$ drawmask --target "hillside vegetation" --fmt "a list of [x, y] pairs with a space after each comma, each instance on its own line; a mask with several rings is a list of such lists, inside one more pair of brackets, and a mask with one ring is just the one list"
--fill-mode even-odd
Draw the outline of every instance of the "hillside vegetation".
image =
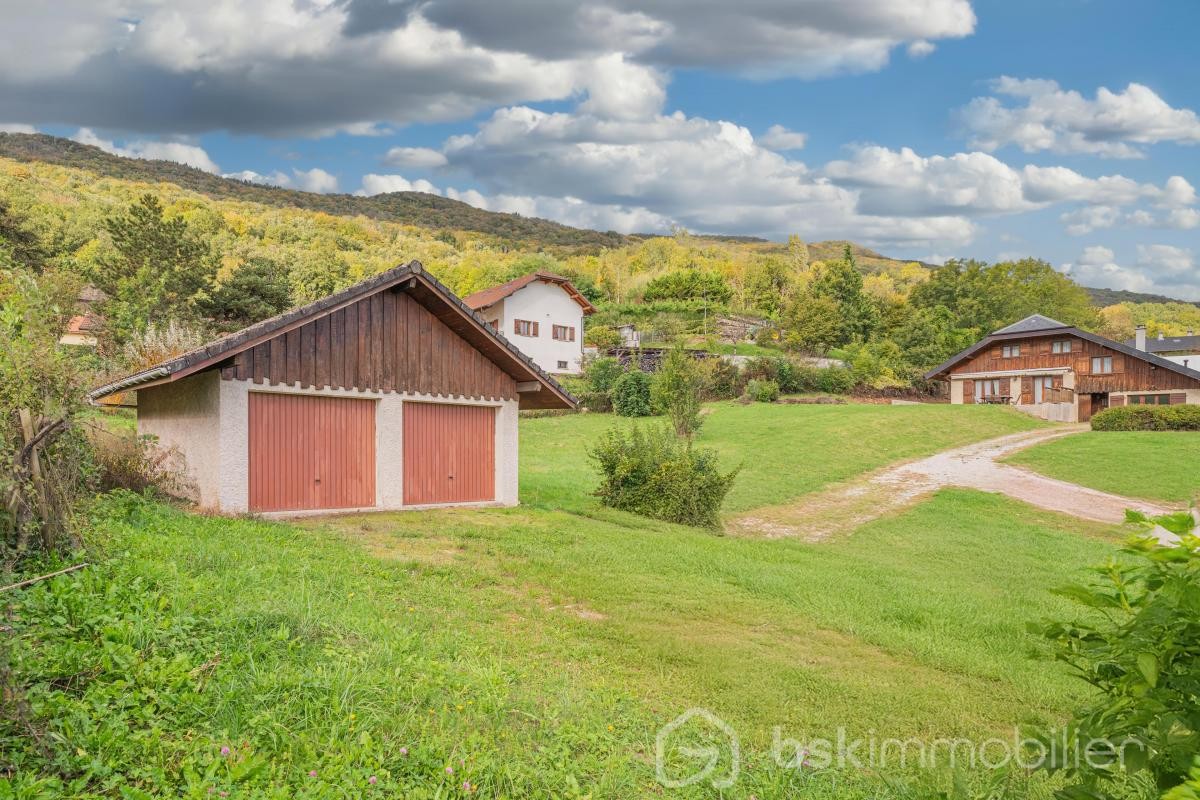
[[1131, 337], [1134, 323], [1149, 323], [1152, 335], [1200, 327], [1200, 308], [1189, 304], [1120, 304], [1097, 312], [1086, 290], [1035, 258], [994, 264], [953, 260], [943, 267], [893, 260], [848, 241], [771, 243], [747, 238], [695, 236], [679, 230], [670, 237], [605, 234], [478, 209], [428, 194], [404, 193], [372, 197], [312, 194], [231, 181], [177, 164], [124, 158], [52, 136], [0, 134], [0, 165], [0, 255], [32, 269], [64, 272], [106, 293], [98, 308], [107, 320], [102, 353], [138, 350], [138, 366], [165, 348], [143, 346], [147, 336], [176, 350], [327, 294], [410, 259], [418, 259], [461, 296], [540, 268], [567, 274], [601, 310], [588, 323], [589, 344], [615, 345], [615, 325], [631, 322], [643, 329], [643, 343], [662, 343], [682, 337], [694, 346], [717, 348], [715, 319], [732, 313], [765, 320], [754, 353], [840, 354], [850, 362], [856, 382], [878, 388], [911, 386], [928, 369], [990, 330], [1036, 312], [1119, 338]]

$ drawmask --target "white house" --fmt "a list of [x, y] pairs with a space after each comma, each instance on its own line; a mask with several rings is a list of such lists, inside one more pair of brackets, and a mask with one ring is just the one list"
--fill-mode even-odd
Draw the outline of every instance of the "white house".
[[552, 374], [579, 374], [582, 370], [584, 316], [595, 311], [594, 306], [564, 277], [546, 272], [535, 272], [506, 283], [466, 296], [462, 302], [482, 316], [493, 329], [501, 333], [543, 370]]

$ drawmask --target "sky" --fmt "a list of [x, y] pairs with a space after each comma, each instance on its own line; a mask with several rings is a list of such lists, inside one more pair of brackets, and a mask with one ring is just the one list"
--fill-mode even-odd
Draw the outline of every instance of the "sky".
[[122, 155], [177, 160], [214, 173], [310, 191], [368, 194], [404, 190], [433, 192], [485, 208], [621, 232], [668, 232], [677, 226], [699, 233], [853, 240], [895, 257], [925, 260], [1043, 258], [1086, 285], [1200, 299], [1200, 58], [1194, 46], [1200, 3], [1186, 0], [687, 0], [258, 0], [62, 0], [40, 3], [0, 1], [0, 131], [39, 131], [74, 138]]

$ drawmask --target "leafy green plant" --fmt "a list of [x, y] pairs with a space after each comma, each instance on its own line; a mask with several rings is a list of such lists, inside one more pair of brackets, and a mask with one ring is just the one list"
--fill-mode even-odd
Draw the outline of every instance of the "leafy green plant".
[[655, 426], [645, 430], [636, 426], [626, 431], [614, 427], [587, 453], [601, 474], [601, 484], [595, 493], [604, 505], [672, 522], [716, 529], [720, 527], [720, 507], [739, 470], [721, 472], [715, 450], [694, 447], [690, 442], [675, 437], [667, 428]]
[[748, 397], [757, 402], [769, 403], [774, 402], [780, 397], [780, 387], [776, 382], [768, 380], [762, 380], [754, 379], [749, 382], [746, 388], [746, 393]]
[[700, 429], [702, 422], [700, 415], [701, 395], [706, 379], [704, 368], [695, 357], [681, 347], [676, 346], [669, 351], [651, 382], [651, 408], [668, 415], [677, 436], [690, 437]]
[[1189, 405], [1159, 406], [1136, 405], [1109, 408], [1092, 416], [1091, 424], [1092, 430], [1103, 431], [1200, 431], [1200, 406]]
[[633, 417], [650, 416], [652, 412], [650, 392], [650, 376], [636, 369], [632, 369], [622, 374], [614, 383], [612, 390], [612, 400], [613, 410], [620, 416]]
[[587, 363], [584, 369], [584, 377], [588, 385], [588, 390], [594, 392], [609, 392], [616, 381], [625, 371], [618, 359], [610, 357], [599, 357]]
[[1095, 570], [1094, 579], [1086, 585], [1070, 585], [1056, 592], [1078, 603], [1086, 611], [1080, 620], [1033, 626], [1051, 644], [1055, 658], [1069, 665], [1078, 677], [1100, 691], [1096, 699], [1073, 718], [1065, 733], [1045, 733], [1046, 741], [1058, 736], [1060, 757], [1051, 760], [1046, 769], [1064, 773], [1075, 782], [1060, 795], [1066, 798], [1105, 798], [1117, 796], [1113, 781], [1147, 776], [1160, 792], [1185, 783], [1200, 751], [1200, 550], [1200, 540], [1181, 517], [1151, 520], [1139, 517], [1133, 520], [1142, 524], [1163, 523], [1183, 533], [1178, 546], [1164, 547], [1151, 538], [1133, 540], [1123, 551], [1133, 561], [1113, 561]]

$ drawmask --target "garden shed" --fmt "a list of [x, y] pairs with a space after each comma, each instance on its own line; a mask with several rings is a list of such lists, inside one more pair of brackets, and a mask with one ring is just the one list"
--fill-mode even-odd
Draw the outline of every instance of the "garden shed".
[[91, 399], [135, 391], [139, 433], [156, 436], [158, 446], [178, 451], [194, 499], [200, 506], [226, 512], [290, 513], [356, 509], [390, 509], [467, 504], [517, 504], [518, 409], [572, 409], [576, 402], [565, 390], [414, 261], [386, 272], [310, 304], [256, 324], [177, 357], [94, 389]]

